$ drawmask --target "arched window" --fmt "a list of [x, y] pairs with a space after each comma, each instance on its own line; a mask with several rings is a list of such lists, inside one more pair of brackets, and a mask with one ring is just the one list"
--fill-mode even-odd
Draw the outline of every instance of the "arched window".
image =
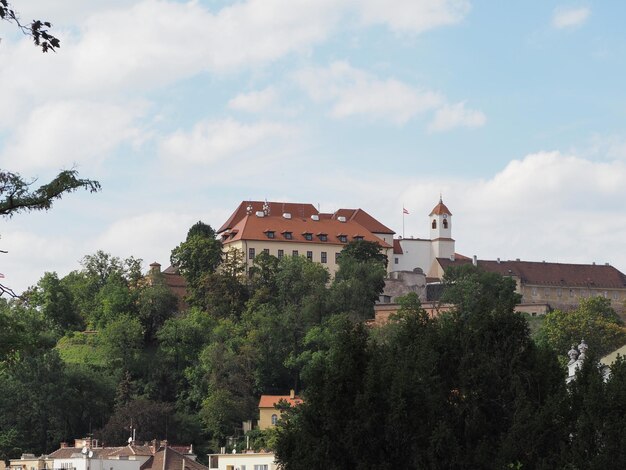
[[276, 414], [272, 414], [271, 419], [271, 423], [272, 425], [276, 425], [278, 420], [278, 418]]
[[436, 219], [433, 219], [432, 224], [432, 229], [436, 229], [437, 227], [437, 223]]
[[447, 219], [443, 219], [443, 228], [446, 229], [448, 228], [448, 221]]

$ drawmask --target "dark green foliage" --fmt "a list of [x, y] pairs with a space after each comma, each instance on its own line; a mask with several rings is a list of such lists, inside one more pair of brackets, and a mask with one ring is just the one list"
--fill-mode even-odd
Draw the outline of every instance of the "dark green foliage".
[[[92, 192], [100, 191], [100, 184], [96, 181], [77, 178], [77, 170], [64, 170], [50, 182], [32, 191], [31, 186], [35, 181], [26, 182], [19, 174], [0, 170], [0, 215], [9, 217], [19, 212], [37, 210], [49, 210], [55, 200], [59, 199], [65, 194], [80, 189], [86, 189]], [[3, 8], [2, 4], [4, 0], [0, 0], [0, 13]]]
[[383, 291], [385, 283], [387, 257], [382, 252], [379, 244], [366, 241], [353, 241], [344, 247], [338, 261], [339, 267], [331, 291], [332, 306], [335, 313], [345, 313], [357, 320], [372, 319], [374, 315], [374, 303]]
[[210, 226], [198, 221], [188, 232], [186, 240], [177, 247], [173, 249], [170, 258], [172, 265], [179, 268], [180, 273], [184, 276], [187, 281], [191, 296], [193, 297], [195, 289], [199, 287], [204, 276], [214, 272], [222, 260], [222, 249], [221, 242], [215, 238], [216, 234]]

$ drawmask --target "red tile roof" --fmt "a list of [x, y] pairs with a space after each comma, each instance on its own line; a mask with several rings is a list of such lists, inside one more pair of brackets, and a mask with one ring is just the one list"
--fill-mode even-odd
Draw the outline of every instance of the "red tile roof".
[[258, 211], [263, 211], [264, 205], [267, 204], [269, 208], [269, 214], [273, 216], [282, 216], [283, 213], [288, 213], [295, 217], [308, 218], [314, 214], [318, 214], [318, 210], [311, 204], [274, 202], [254, 201], [243, 201], [225, 223], [217, 231], [218, 234], [226, 230], [234, 228], [247, 214], [248, 206], [252, 207], [251, 213], [254, 214]]
[[[319, 244], [324, 243], [331, 245], [344, 245], [339, 239], [339, 235], [346, 235], [348, 242], [359, 236], [365, 240], [379, 243], [383, 248], [390, 248], [391, 246], [375, 235], [369, 230], [354, 220], [347, 219], [343, 222], [333, 218], [322, 218], [315, 220], [308, 218], [294, 217], [287, 219], [279, 215], [274, 215], [259, 217], [254, 214], [248, 215], [246, 214], [232, 230], [223, 232], [223, 243], [227, 244], [233, 241], [242, 240], [253, 240], [291, 242]], [[320, 241], [319, 234], [327, 234], [327, 242]], [[284, 232], [289, 232], [293, 235], [291, 239], [285, 239]], [[275, 238], [271, 239], [267, 236], [267, 231], [273, 231]], [[306, 240], [305, 236], [306, 232], [313, 235], [311, 240]]]
[[442, 199], [440, 199], [439, 203], [435, 206], [429, 215], [434, 215], [432, 214], [439, 215], [445, 214], [449, 215], [453, 215], [452, 214], [445, 204], [442, 201]]
[[353, 220], [366, 228], [373, 233], [390, 234], [395, 234], [395, 232], [381, 223], [364, 210], [360, 209], [340, 209], [331, 215], [334, 220], [340, 216], [346, 217], [347, 220]]
[[[621, 272], [614, 267], [609, 265], [550, 263], [549, 262], [509, 261], [478, 260], [477, 265], [487, 271], [507, 276], [518, 276], [524, 284], [537, 285], [582, 287], [595, 288], [626, 288], [626, 275]], [[456, 259], [452, 261], [447, 258], [436, 258], [444, 270], [451, 266], [473, 263], [471, 259]]]
[[292, 399], [290, 395], [261, 395], [259, 402], [259, 408], [274, 408], [277, 403], [281, 400], [287, 401], [290, 405], [295, 406], [300, 404], [304, 401], [296, 395]]
[[182, 454], [171, 447], [167, 446], [159, 448], [145, 463], [141, 465], [140, 470], [209, 470], [209, 468], [190, 458]]
[[403, 254], [403, 250], [401, 246], [400, 241], [399, 239], [394, 239], [393, 242], [393, 253], [396, 254]]

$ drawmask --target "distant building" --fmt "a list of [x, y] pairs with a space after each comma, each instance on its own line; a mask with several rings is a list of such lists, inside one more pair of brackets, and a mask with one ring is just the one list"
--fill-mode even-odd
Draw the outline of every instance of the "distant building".
[[247, 452], [243, 453], [223, 454], [209, 454], [209, 469], [214, 470], [276, 470], [278, 467], [276, 462], [274, 453], [266, 453]]
[[259, 415], [258, 428], [262, 430], [275, 426], [281, 415], [281, 411], [275, 408], [276, 406], [282, 399], [292, 406], [296, 406], [302, 403], [302, 399], [300, 397], [296, 396], [294, 390], [291, 390], [289, 395], [261, 395], [259, 402]]
[[[74, 446], [70, 447], [67, 443], [62, 443], [60, 448], [46, 457], [47, 469], [96, 470], [208, 470], [207, 467], [197, 462], [192, 446], [171, 446], [165, 441], [155, 441], [142, 445], [138, 445], [133, 442], [126, 446], [118, 447], [99, 447], [96, 441], [87, 438], [75, 440]], [[15, 461], [17, 470], [17, 465], [19, 461]], [[29, 468], [21, 470], [32, 470]]]
[[423, 273], [430, 275], [433, 264], [437, 258], [455, 259], [455, 241], [452, 237], [452, 213], [440, 198], [439, 202], [431, 211], [429, 215], [429, 238], [398, 238], [393, 241], [393, 257], [390, 261], [390, 271], [412, 271], [416, 268], [420, 268]]
[[438, 277], [442, 277], [446, 270], [453, 266], [473, 264], [486, 271], [496, 273], [514, 279], [516, 283], [516, 290], [522, 297], [518, 310], [533, 314], [545, 313], [551, 309], [569, 310], [577, 307], [582, 298], [601, 296], [611, 300], [612, 307], [617, 311], [623, 311], [626, 298], [626, 275], [610, 265], [555, 263], [545, 262], [490, 260], [438, 258], [433, 274]]
[[252, 201], [243, 201], [217, 232], [220, 236], [225, 250], [238, 249], [243, 253], [248, 267], [252, 265], [255, 257], [263, 251], [280, 259], [284, 256], [303, 256], [328, 268], [331, 274], [335, 273], [338, 267], [338, 255], [347, 243], [357, 240], [364, 240], [379, 243], [383, 251], [391, 261], [393, 249], [393, 239], [394, 231], [385, 226], [362, 209], [340, 209], [332, 213], [321, 213], [311, 204]]

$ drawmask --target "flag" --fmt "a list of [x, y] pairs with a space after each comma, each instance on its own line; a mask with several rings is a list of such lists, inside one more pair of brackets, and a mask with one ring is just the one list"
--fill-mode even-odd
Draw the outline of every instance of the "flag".
[[409, 212], [409, 211], [405, 208], [403, 206], [403, 214], [407, 214], [408, 216]]

